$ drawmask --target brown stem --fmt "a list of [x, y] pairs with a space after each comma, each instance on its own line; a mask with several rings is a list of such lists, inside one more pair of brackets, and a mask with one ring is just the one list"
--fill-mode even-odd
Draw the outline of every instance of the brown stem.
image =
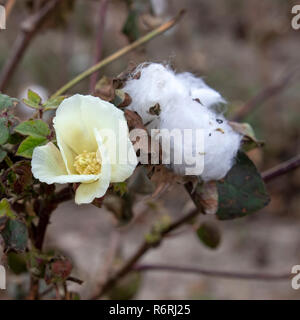
[[9, 81], [13, 75], [27, 48], [49, 15], [57, 6], [62, 0], [51, 0], [53, 1], [48, 1], [46, 5], [42, 7], [40, 11], [35, 14], [31, 16], [22, 24], [20, 32], [16, 39], [12, 49], [12, 52], [5, 64], [0, 75], [0, 92], [4, 91], [7, 86]]
[[[52, 196], [47, 199], [40, 200], [36, 200], [35, 207], [36, 212], [39, 217], [39, 221], [37, 226], [34, 232], [33, 241], [34, 245], [38, 250], [42, 251], [44, 241], [46, 233], [47, 228], [49, 224], [52, 212], [56, 209], [59, 203], [66, 201], [72, 198], [72, 193], [70, 187], [68, 186]], [[28, 299], [33, 299], [35, 300], [39, 298], [39, 281], [40, 280], [31, 275], [30, 290]], [[75, 278], [67, 279], [73, 282]]]
[[[34, 245], [37, 249], [41, 251], [43, 246], [46, 230], [50, 220], [50, 216], [52, 212], [56, 207], [54, 203], [49, 202], [49, 200], [42, 199], [44, 200], [36, 200], [35, 205], [35, 211], [39, 217], [39, 221], [34, 233], [33, 241]], [[28, 298], [30, 300], [35, 300], [39, 299], [39, 280], [31, 274], [30, 286], [30, 290]]]
[[82, 285], [84, 281], [80, 279], [76, 278], [72, 276], [70, 276], [65, 280], [76, 283], [80, 285]]
[[8, 0], [5, 5], [6, 19], [7, 20], [8, 20], [8, 16], [9, 17], [16, 2], [16, 0]]
[[27, 299], [30, 300], [36, 300], [40, 297], [38, 295], [39, 289], [39, 280], [36, 278], [32, 276], [30, 278], [30, 288], [29, 293]]
[[250, 112], [269, 99], [278, 94], [286, 88], [294, 77], [296, 73], [296, 70], [292, 70], [294, 71], [290, 72], [277, 82], [272, 84], [268, 87], [262, 90], [248, 102], [242, 107], [239, 110], [235, 115], [233, 119], [233, 120], [238, 122], [243, 120]]
[[298, 168], [299, 166], [300, 168], [300, 154], [293, 158], [274, 167], [262, 173], [262, 176], [265, 182], [269, 182], [269, 181], [278, 177], [289, 172]]
[[289, 279], [292, 275], [289, 273], [276, 274], [258, 273], [245, 273], [229, 271], [221, 271], [191, 267], [183, 266], [161, 265], [150, 265], [144, 264], [146, 265], [138, 265], [133, 268], [133, 270], [138, 271], [154, 271], [177, 272], [182, 272], [208, 276], [212, 277], [216, 277], [236, 279], [250, 280], [273, 281], [280, 281]]
[[58, 192], [54, 194], [52, 201], [57, 205], [61, 203], [72, 199], [74, 195], [74, 194], [70, 185], [68, 185], [68, 186], [62, 189]]
[[164, 229], [161, 234], [161, 238], [154, 242], [150, 243], [145, 240], [136, 252], [126, 263], [117, 273], [107, 280], [107, 281], [102, 287], [99, 292], [96, 293], [92, 298], [93, 300], [101, 297], [105, 293], [111, 289], [116, 283], [119, 280], [129, 273], [132, 269], [136, 263], [146, 252], [152, 248], [157, 246], [167, 234], [189, 221], [195, 217], [199, 214], [199, 209], [195, 209], [186, 215], [180, 218], [174, 222]]
[[[103, 39], [104, 31], [106, 16], [108, 5], [109, 0], [102, 0], [100, 4], [99, 11], [99, 22], [97, 35], [96, 52], [95, 57], [94, 64], [98, 63], [101, 60], [103, 48]], [[93, 93], [95, 88], [98, 77], [99, 72], [97, 71], [91, 75], [90, 82], [90, 92]]]
[[39, 217], [39, 221], [36, 229], [35, 240], [35, 246], [38, 250], [42, 250], [43, 245], [47, 227], [50, 221], [51, 213], [57, 208], [58, 204], [66, 201], [72, 198], [72, 193], [71, 189], [68, 185], [67, 187], [61, 190], [52, 196], [47, 199], [37, 200], [36, 206], [36, 210]]
[[50, 204], [47, 203], [43, 209], [39, 211], [39, 221], [36, 232], [35, 245], [35, 246], [38, 250], [42, 250], [43, 245], [47, 227], [49, 223], [51, 214], [54, 209], [54, 207]]

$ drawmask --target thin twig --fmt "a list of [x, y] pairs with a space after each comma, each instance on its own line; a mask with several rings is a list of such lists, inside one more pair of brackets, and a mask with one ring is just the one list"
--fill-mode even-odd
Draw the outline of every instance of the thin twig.
[[167, 235], [172, 231], [183, 225], [195, 217], [199, 214], [199, 209], [195, 209], [191, 211], [191, 212], [180, 218], [168, 226], [161, 234], [161, 238], [154, 242], [150, 243], [146, 241], [143, 242], [132, 257], [128, 260], [124, 266], [110, 278], [106, 282], [102, 287], [92, 298], [93, 300], [101, 297], [105, 293], [111, 289], [117, 282], [119, 280], [129, 273], [137, 262], [146, 252], [152, 248], [156, 247], [163, 239]]
[[39, 291], [39, 280], [32, 275], [31, 274], [30, 281], [30, 286], [29, 293], [27, 297], [27, 300], [37, 300], [39, 297], [38, 293]]
[[250, 280], [273, 281], [280, 281], [290, 279], [291, 275], [290, 273], [275, 274], [259, 273], [245, 273], [229, 271], [221, 271], [191, 267], [183, 266], [161, 265], [151, 265], [146, 264], [144, 265], [138, 265], [133, 268], [134, 271], [154, 271], [177, 272], [182, 272], [208, 276], [212, 277], [216, 277], [236, 279]]
[[8, 0], [5, 5], [6, 19], [7, 21], [9, 17], [16, 2], [16, 0]]
[[283, 78], [276, 82], [272, 84], [268, 87], [262, 90], [248, 102], [242, 107], [241, 107], [235, 115], [233, 120], [238, 122], [243, 120], [250, 112], [269, 99], [278, 94], [282, 91], [288, 86], [295, 75], [297, 70], [293, 70], [284, 76]]
[[76, 278], [72, 276], [69, 276], [66, 280], [71, 282], [76, 283], [80, 285], [81, 285], [85, 282], [83, 280]]
[[61, 95], [74, 86], [83, 80], [99, 70], [104, 67], [133, 50], [142, 45], [146, 43], [165, 32], [174, 26], [180, 19], [183, 15], [185, 11], [181, 10], [179, 14], [174, 18], [165, 23], [129, 45], [119, 50], [113, 54], [104, 59], [97, 64], [93, 66], [77, 76], [54, 93], [50, 98], [54, 98]]
[[53, 284], [47, 288], [42, 292], [40, 294], [40, 298], [41, 298], [47, 295], [52, 292], [55, 288], [54, 288]]
[[278, 177], [289, 172], [298, 168], [299, 166], [300, 168], [300, 154], [291, 159], [276, 166], [262, 173], [262, 176], [265, 182], [269, 182], [269, 181]]
[[13, 75], [27, 48], [31, 42], [34, 37], [40, 29], [43, 24], [48, 17], [50, 13], [52, 13], [57, 6], [62, 0], [51, 0], [53, 1], [48, 1], [46, 5], [42, 7], [40, 11], [35, 14], [31, 16], [22, 24], [20, 32], [13, 46], [11, 54], [3, 68], [0, 77], [0, 92], [4, 91], [7, 86], [9, 81]]
[[65, 280], [63, 283], [63, 289], [64, 295], [63, 299], [66, 300], [68, 300], [69, 294], [66, 282]]
[[[96, 64], [97, 63], [101, 60], [103, 48], [103, 39], [105, 24], [106, 17], [108, 5], [109, 0], [102, 0], [99, 7], [99, 22], [97, 36], [96, 51], [94, 63]], [[98, 72], [96, 72], [91, 75], [90, 82], [90, 92], [92, 92], [93, 93], [95, 88], [98, 77]]]

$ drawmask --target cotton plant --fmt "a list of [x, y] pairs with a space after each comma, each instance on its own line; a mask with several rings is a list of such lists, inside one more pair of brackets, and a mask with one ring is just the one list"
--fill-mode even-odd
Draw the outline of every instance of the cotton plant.
[[[238, 111], [239, 116], [226, 112], [228, 101], [222, 97], [222, 85], [217, 91], [203, 81], [210, 74], [194, 75], [189, 71], [178, 73], [167, 64], [148, 62], [132, 66], [114, 77], [102, 76], [98, 79], [96, 72], [132, 50], [165, 33], [177, 24], [184, 14], [183, 9], [172, 19], [141, 36], [140, 24], [147, 28], [158, 24], [155, 16], [141, 17], [145, 7], [152, 6], [151, 13], [158, 16], [167, 15], [167, 2], [163, 0], [142, 1], [127, 1], [128, 15], [122, 30], [130, 44], [100, 61], [63, 85], [54, 93], [44, 86], [42, 92], [39, 84], [31, 85], [21, 101], [5, 94], [8, 83], [25, 51], [38, 32], [55, 26], [72, 6], [53, 0], [39, 2], [23, 25], [30, 26], [25, 35], [26, 46], [20, 45], [18, 36], [11, 56], [4, 61], [0, 79], [0, 265], [15, 274], [26, 273], [29, 277], [20, 277], [11, 291], [17, 298], [38, 299], [50, 298], [71, 300], [80, 299], [80, 295], [69, 286], [70, 281], [80, 285], [89, 279], [77, 269], [74, 274], [72, 261], [67, 252], [63, 254], [45, 247], [48, 225], [56, 219], [52, 214], [60, 204], [70, 201], [73, 206], [81, 206], [84, 220], [84, 208], [93, 206], [100, 222], [106, 214], [114, 230], [125, 227], [130, 232], [147, 229], [131, 256], [124, 258], [126, 244], [120, 231], [120, 250], [114, 250], [115, 243], [108, 245], [108, 261], [101, 277], [93, 279], [93, 286], [85, 298], [96, 299], [103, 298], [130, 299], [138, 292], [144, 270], [168, 270], [180, 272], [203, 272], [192, 266], [185, 266], [178, 255], [178, 264], [169, 265], [163, 257], [160, 265], [144, 265], [141, 261], [149, 250], [157, 248], [170, 234], [175, 241], [181, 227], [185, 225], [184, 231], [194, 234], [196, 241], [214, 250], [221, 244], [221, 234], [214, 220], [232, 220], [252, 214], [265, 207], [271, 201], [264, 183], [300, 166], [299, 156], [261, 174], [249, 157], [248, 151], [263, 146], [263, 142], [257, 139], [253, 128], [247, 123], [231, 121], [250, 111], [251, 103]], [[179, 217], [162, 206], [163, 201], [156, 200], [175, 185], [179, 188], [176, 196], [182, 200], [185, 192], [191, 199], [182, 209]], [[71, 88], [91, 76], [90, 90], [71, 94]], [[259, 102], [286, 86], [282, 83], [259, 95]], [[151, 224], [144, 218], [144, 211], [138, 212], [141, 203], [151, 214]], [[29, 118], [21, 121], [16, 115], [16, 106]], [[107, 1], [101, 1], [101, 19], [104, 20]], [[211, 275], [225, 275], [220, 265], [219, 271], [209, 270]], [[168, 134], [176, 131], [179, 139], [170, 138]], [[249, 278], [249, 274], [238, 272], [238, 277]], [[103, 43], [99, 37], [97, 44], [101, 47]], [[73, 213], [68, 211], [69, 219], [73, 219]], [[85, 265], [89, 268], [90, 262], [87, 258]], [[276, 277], [267, 274], [268, 280]], [[145, 225], [140, 228], [141, 220]]]
[[[184, 219], [176, 221], [170, 216], [163, 216], [150, 229], [138, 254], [158, 245], [170, 231], [202, 213], [211, 213], [217, 219], [232, 219], [246, 215], [265, 206], [269, 200], [262, 180], [254, 165], [244, 152], [245, 146], [252, 148], [259, 145], [249, 125], [230, 122], [224, 116], [226, 101], [218, 92], [210, 87], [201, 79], [188, 72], [177, 73], [168, 66], [157, 63], [145, 63], [112, 79], [106, 77], [99, 80], [93, 95], [76, 94], [67, 96], [55, 94], [45, 101], [32, 90], [28, 90], [27, 97], [22, 102], [35, 111], [30, 119], [22, 121], [15, 116], [14, 109], [20, 101], [0, 93], [0, 163], [1, 173], [0, 232], [5, 252], [23, 254], [22, 258], [31, 276], [30, 298], [38, 298], [39, 292], [34, 284], [43, 278], [48, 285], [54, 284], [58, 288], [63, 287], [72, 277], [72, 265], [69, 259], [55, 252], [46, 252], [43, 248], [45, 233], [52, 213], [61, 202], [72, 200], [77, 205], [92, 205], [105, 208], [113, 214], [113, 219], [121, 226], [131, 221], [134, 216], [137, 194], [147, 194], [146, 199], [157, 196], [162, 180], [169, 186], [179, 183], [189, 193], [197, 208]], [[173, 141], [165, 151], [160, 144], [162, 154], [169, 155], [170, 162], [142, 163], [138, 141], [131, 133], [141, 129], [150, 145], [141, 151], [151, 156], [151, 143], [160, 143], [164, 133], [175, 129], [182, 134], [187, 128], [193, 135], [199, 128], [203, 134], [203, 150], [199, 152], [193, 139]], [[219, 241], [214, 228], [202, 224], [197, 226], [197, 235], [202, 242], [212, 248], [217, 246]], [[119, 275], [112, 276], [94, 298], [104, 294], [123, 274], [122, 268]], [[192, 174], [190, 162], [196, 155], [204, 165], [200, 174]], [[187, 162], [177, 163], [174, 159], [177, 154], [190, 154]]]
[[[248, 150], [263, 145], [255, 137], [253, 129], [248, 124], [228, 121], [224, 115], [227, 103], [220, 93], [208, 86], [202, 79], [188, 72], [177, 73], [167, 65], [146, 62], [113, 78], [103, 77], [98, 82], [93, 94], [62, 95], [66, 86], [46, 100], [30, 89], [22, 102], [34, 112], [32, 118], [22, 121], [15, 116], [15, 108], [19, 101], [4, 94], [0, 94], [0, 240], [6, 254], [20, 254], [22, 264], [32, 277], [28, 298], [35, 299], [40, 298], [39, 281], [43, 278], [47, 285], [66, 290], [66, 281], [82, 282], [72, 276], [73, 267], [69, 258], [56, 252], [48, 252], [43, 249], [46, 230], [51, 218], [51, 214], [61, 203], [72, 200], [77, 205], [92, 205], [105, 208], [112, 213], [112, 219], [120, 227], [134, 220], [136, 199], [142, 195], [148, 201], [162, 195], [167, 188], [179, 183], [182, 189], [188, 192], [196, 207], [184, 217], [176, 220], [171, 216], [161, 216], [150, 228], [137, 252], [121, 269], [110, 277], [92, 298], [97, 298], [109, 292], [116, 283], [132, 270], [136, 261], [151, 248], [158, 246], [166, 235], [192, 219], [197, 237], [208, 247], [215, 248], [219, 245], [220, 235], [215, 227], [195, 220], [200, 214], [211, 214], [215, 219], [226, 220], [242, 217], [263, 208], [270, 201], [263, 180], [256, 168], [246, 154]], [[163, 140], [176, 129], [181, 139], [170, 140], [169, 148], [165, 148]], [[201, 151], [193, 138], [201, 130]], [[156, 161], [152, 162], [153, 145], [159, 145]], [[201, 172], [196, 171], [198, 162], [194, 163], [196, 157], [202, 165]], [[69, 293], [66, 297], [72, 299], [78, 296]], [[189, 130], [191, 136], [185, 137], [185, 130]], [[150, 161], [143, 163], [142, 154]], [[141, 140], [147, 142], [146, 147], [140, 144]], [[176, 161], [178, 154], [184, 161]], [[169, 161], [164, 163], [165, 156]]]

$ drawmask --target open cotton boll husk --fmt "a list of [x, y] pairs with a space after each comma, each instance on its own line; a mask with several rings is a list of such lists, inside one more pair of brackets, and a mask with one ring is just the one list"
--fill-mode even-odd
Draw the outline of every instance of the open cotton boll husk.
[[[224, 103], [224, 100], [219, 93], [207, 86], [202, 79], [197, 78], [190, 74], [186, 73], [176, 75], [171, 69], [160, 64], [153, 63], [148, 65], [143, 65], [137, 69], [140, 74], [139, 79], [131, 78], [127, 82], [123, 90], [131, 96], [132, 101], [128, 108], [138, 113], [141, 117], [150, 134], [152, 129], [160, 129], [157, 139], [165, 134], [163, 129], [171, 130], [178, 129], [183, 133], [185, 129], [191, 129], [194, 135], [197, 129], [202, 129], [204, 137], [204, 152], [200, 154], [204, 160], [204, 169], [200, 176], [204, 181], [217, 180], [222, 179], [231, 168], [234, 163], [236, 154], [240, 146], [241, 136], [230, 127], [223, 115], [216, 112], [210, 107], [218, 103]], [[163, 154], [170, 152], [171, 163], [168, 165], [177, 173], [183, 175], [187, 174], [187, 168], [191, 167], [189, 164], [196, 152], [196, 144], [194, 139], [186, 139], [182, 142], [184, 138], [180, 141], [171, 140], [171, 151], [163, 150]], [[182, 164], [175, 163], [174, 158], [179, 153], [189, 154], [190, 158], [185, 158]], [[159, 114], [150, 114], [149, 109], [159, 103]], [[195, 100], [195, 94], [200, 101]]]

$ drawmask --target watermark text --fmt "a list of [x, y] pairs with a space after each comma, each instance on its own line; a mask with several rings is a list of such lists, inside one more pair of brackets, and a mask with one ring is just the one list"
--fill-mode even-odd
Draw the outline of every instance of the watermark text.
[[296, 15], [292, 18], [291, 22], [291, 25], [294, 30], [299, 30], [300, 28], [300, 3], [299, 5], [295, 5], [293, 6], [291, 11], [293, 15]]

